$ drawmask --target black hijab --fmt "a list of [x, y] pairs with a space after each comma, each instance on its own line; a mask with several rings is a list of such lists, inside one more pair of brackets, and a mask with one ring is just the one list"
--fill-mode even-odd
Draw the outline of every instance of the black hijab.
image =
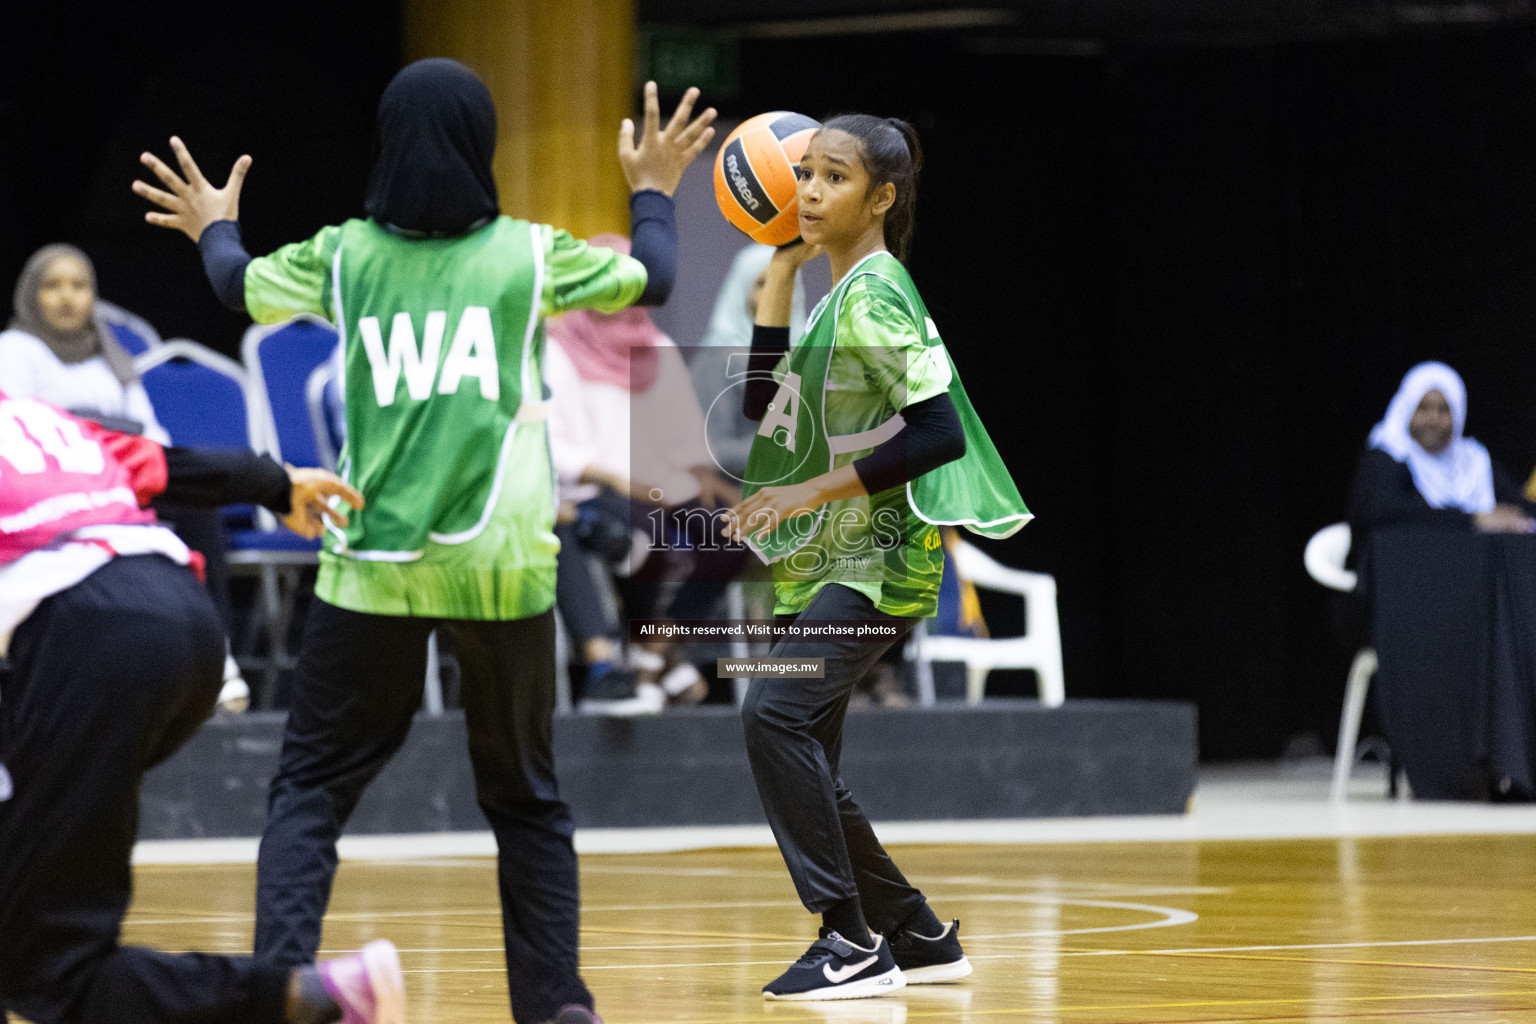
[[398, 72], [384, 91], [378, 110], [379, 152], [368, 183], [364, 210], [383, 225], [404, 233], [437, 236], [456, 236], [495, 217], [500, 209], [491, 165], [496, 139], [496, 117], [492, 98], [486, 86], [465, 65], [445, 57], [416, 61]]

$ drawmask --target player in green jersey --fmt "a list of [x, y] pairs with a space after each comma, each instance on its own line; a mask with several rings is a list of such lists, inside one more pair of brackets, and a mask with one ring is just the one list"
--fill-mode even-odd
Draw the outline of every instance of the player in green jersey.
[[[955, 981], [972, 972], [958, 939], [958, 920], [943, 924], [891, 860], [838, 774], [843, 719], [854, 684], [918, 618], [935, 614], [942, 569], [939, 525], [958, 524], [991, 536], [1007, 536], [1031, 518], [968, 400], [945, 346], [902, 262], [911, 241], [920, 150], [913, 128], [893, 119], [848, 114], [831, 120], [813, 137], [799, 165], [798, 200], [802, 242], [774, 253], [759, 302], [743, 411], [761, 422], [749, 456], [744, 501], [733, 509], [734, 532], [773, 564], [779, 619], [798, 631], [775, 644], [773, 656], [823, 659], [823, 678], [765, 678], [752, 681], [742, 711], [749, 759], [765, 810], [804, 906], [823, 917], [823, 934], [798, 961], [762, 991], [769, 999], [841, 999], [889, 994], [909, 983]], [[820, 252], [829, 257], [834, 284], [791, 351], [787, 335], [795, 271]], [[883, 631], [878, 643], [849, 635], [859, 625]]]
[[250, 157], [240, 157], [223, 189], [208, 183], [179, 139], [171, 139], [181, 175], [147, 152], [142, 158], [164, 188], [136, 181], [134, 190], [159, 206], [148, 221], [184, 232], [199, 245], [210, 281], [223, 300], [264, 323], [311, 311], [335, 322], [343, 343], [347, 436], [339, 470], [367, 499], [325, 542], [258, 865], [256, 953], [286, 965], [313, 961], [336, 866], [335, 841], [366, 787], [403, 742], [420, 701], [428, 636], [435, 627], [451, 632], [463, 672], [463, 699], [479, 802], [496, 836], [509, 991], [518, 1024], [591, 1024], [593, 1000], [578, 974], [578, 893], [571, 819], [556, 790], [551, 744], [554, 689], [555, 506], [544, 419], [543, 316], [571, 309], [611, 310], [665, 300], [675, 264], [673, 193], [684, 169], [710, 140], [714, 110], [691, 117], [698, 90], [690, 90], [663, 127], [654, 84], [646, 84], [643, 132], [626, 119], [619, 132], [619, 156], [631, 190], [633, 258], [578, 241], [562, 230], [500, 216], [491, 164], [496, 116], [489, 92], [467, 67], [434, 58], [407, 66], [391, 81], [378, 107], [380, 150], [364, 200], [367, 214], [252, 261], [239, 243], [238, 200]]

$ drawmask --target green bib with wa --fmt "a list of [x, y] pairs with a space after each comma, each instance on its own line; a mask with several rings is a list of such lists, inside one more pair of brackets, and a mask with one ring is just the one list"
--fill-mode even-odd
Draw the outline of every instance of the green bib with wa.
[[345, 352], [345, 400], [348, 430], [344, 469], [350, 482], [369, 497], [367, 506], [352, 513], [342, 551], [367, 560], [411, 559], [431, 543], [456, 544], [472, 540], [484, 527], [507, 475], [507, 463], [525, 394], [538, 404], [541, 395], [534, 348], [540, 329], [538, 313], [542, 244], [536, 225], [501, 217], [469, 236], [441, 240], [400, 238], [368, 220], [345, 223], [335, 258], [333, 302]]
[[859, 459], [904, 429], [900, 408], [947, 391], [956, 409], [966, 440], [966, 455], [908, 483], [904, 488], [828, 503], [811, 514], [785, 520], [748, 544], [774, 569], [779, 612], [799, 612], [822, 586], [836, 582], [865, 594], [884, 613], [908, 617], [934, 615], [942, 572], [942, 552], [937, 527], [952, 524], [995, 539], [1010, 536], [1033, 518], [968, 398], [956, 369], [906, 269], [888, 252], [878, 252], [857, 263], [813, 312], [804, 335], [774, 373], [779, 385], [750, 450], [743, 493], [750, 494], [763, 487], [797, 484]]
[[527, 617], [545, 611], [554, 600], [558, 542], [553, 535], [554, 495], [542, 398], [544, 242], [540, 226], [503, 217], [469, 235], [444, 240], [399, 238], [370, 221], [349, 221], [341, 227], [333, 261], [333, 309], [344, 347], [347, 436], [339, 470], [368, 498], [344, 530], [333, 529], [323, 550], [316, 594], [332, 604], [367, 613], [496, 620]]
[[553, 604], [559, 543], [554, 533], [555, 498], [542, 389], [545, 315], [575, 309], [615, 311], [638, 299], [646, 284], [645, 267], [627, 256], [586, 244], [548, 226], [500, 217], [466, 235], [441, 239], [399, 237], [371, 221], [351, 220], [252, 260], [245, 270], [245, 300], [254, 321], [270, 324], [304, 312], [328, 317], [342, 333], [347, 434], [339, 470], [367, 499], [344, 530], [330, 525], [322, 550], [315, 594], [332, 605], [371, 614], [503, 621], [541, 614]]

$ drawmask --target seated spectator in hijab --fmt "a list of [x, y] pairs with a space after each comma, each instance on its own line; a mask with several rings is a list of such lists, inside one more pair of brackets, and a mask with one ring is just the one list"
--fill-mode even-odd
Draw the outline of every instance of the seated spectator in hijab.
[[1354, 648], [1369, 642], [1370, 547], [1373, 531], [1392, 526], [1435, 530], [1530, 533], [1536, 528], [1518, 485], [1478, 441], [1464, 435], [1467, 401], [1464, 382], [1452, 368], [1438, 361], [1416, 365], [1406, 374], [1383, 419], [1374, 427], [1357, 469], [1348, 508], [1352, 537], [1349, 564], [1358, 571], [1359, 584], [1353, 593], [1337, 595], [1334, 608], [1335, 625], [1346, 644]]
[[27, 262], [15, 286], [13, 316], [8, 329], [0, 334], [0, 390], [17, 397], [33, 397], [122, 432], [142, 434], [163, 445], [170, 440], [155, 415], [129, 353], [119, 344], [97, 311], [95, 270], [85, 253], [72, 245], [56, 244], [39, 249]]
[[[548, 321], [545, 375], [552, 390], [548, 432], [562, 507], [555, 531], [561, 540], [556, 602], [587, 672], [584, 710], [609, 714], [656, 712], [669, 700], [697, 701], [707, 693], [707, 684], [691, 663], [666, 661], [671, 644], [644, 645], [621, 660], [619, 598], [627, 618], [707, 618], [745, 558], [746, 548], [726, 545], [713, 510], [731, 506], [741, 492], [716, 469], [704, 439], [703, 417], [680, 352], [640, 308], [609, 314], [579, 310]], [[633, 558], [627, 558], [632, 530], [661, 535]], [[616, 235], [598, 235], [590, 243], [627, 253], [628, 240]], [[627, 560], [625, 579], [614, 581], [609, 566]], [[662, 606], [663, 583], [682, 583]]]
[[1384, 418], [1374, 428], [1356, 474], [1349, 515], [1356, 548], [1361, 548], [1372, 530], [1397, 524], [1435, 529], [1528, 533], [1536, 529], [1517, 483], [1490, 456], [1484, 445], [1464, 435], [1467, 401], [1464, 383], [1457, 373], [1443, 363], [1427, 362], [1410, 369], [1390, 404]]
[[[14, 397], [38, 399], [118, 432], [143, 435], [163, 446], [171, 440], [158, 420], [130, 356], [103, 321], [96, 306], [97, 288], [93, 264], [84, 252], [70, 244], [45, 245], [27, 261], [14, 289], [14, 313], [8, 329], [0, 334], [0, 390]], [[226, 545], [216, 510], [156, 501], [159, 520], [173, 528], [185, 543], [204, 557], [209, 590], [227, 630], [231, 622]], [[232, 657], [226, 657], [223, 707], [243, 711], [250, 694]]]

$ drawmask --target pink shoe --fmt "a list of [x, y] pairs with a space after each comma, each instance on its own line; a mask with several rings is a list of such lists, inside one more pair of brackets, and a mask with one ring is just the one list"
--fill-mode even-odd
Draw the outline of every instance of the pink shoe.
[[358, 953], [340, 957], [317, 964], [317, 969], [325, 989], [343, 1010], [342, 1024], [404, 1024], [404, 995], [403, 976], [396, 947], [390, 941], [381, 939], [369, 943]]

